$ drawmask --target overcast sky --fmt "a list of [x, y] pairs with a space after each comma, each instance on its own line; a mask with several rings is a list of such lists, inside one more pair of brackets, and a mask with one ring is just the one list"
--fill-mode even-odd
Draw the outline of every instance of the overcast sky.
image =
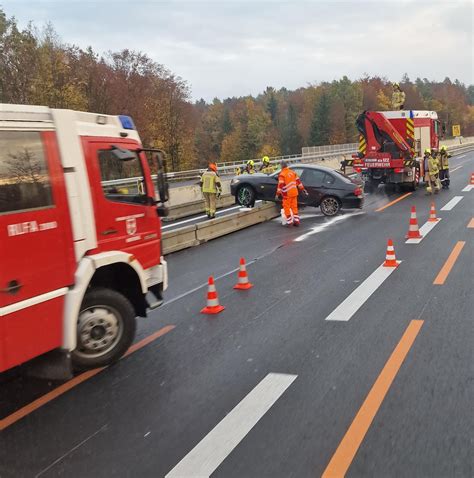
[[253, 0], [227, 1], [175, 1], [106, 0], [86, 1], [0, 0], [0, 4], [8, 16], [14, 15], [22, 27], [31, 19], [38, 27], [50, 20], [63, 40], [84, 47], [91, 45], [96, 52], [128, 48], [142, 51], [190, 83], [193, 99], [236, 96], [261, 93], [267, 86], [292, 89], [312, 83], [337, 79], [344, 75], [356, 80], [365, 74], [382, 76], [398, 81], [406, 71], [412, 80], [418, 76], [441, 81], [447, 76], [458, 79], [467, 84], [473, 84], [473, 1], [399, 0], [380, 0], [375, 2], [351, 1], [257, 1]]

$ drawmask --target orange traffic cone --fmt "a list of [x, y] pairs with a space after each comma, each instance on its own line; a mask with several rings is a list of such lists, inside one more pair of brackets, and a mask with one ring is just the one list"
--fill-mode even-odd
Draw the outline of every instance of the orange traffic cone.
[[383, 267], [397, 267], [399, 264], [396, 259], [393, 243], [392, 239], [388, 239], [387, 246], [386, 255], [386, 259], [383, 265]]
[[435, 205], [433, 201], [431, 204], [430, 214], [430, 218], [429, 216], [428, 222], [437, 222], [439, 221], [439, 217], [438, 219], [436, 215]]
[[237, 284], [232, 288], [240, 290], [246, 290], [252, 288], [253, 286], [254, 285], [249, 282], [248, 275], [246, 270], [246, 266], [245, 259], [241, 257], [240, 262], [240, 269], [238, 275], [238, 280]]
[[418, 223], [417, 221], [416, 210], [415, 206], [412, 206], [408, 232], [406, 236], [407, 239], [417, 239], [422, 237], [419, 231]]
[[471, 177], [470, 182], [471, 185], [474, 185], [474, 173], [471, 173]]
[[214, 280], [211, 275], [208, 280], [207, 306], [201, 310], [201, 314], [217, 314], [226, 308], [219, 304], [218, 295], [215, 287]]

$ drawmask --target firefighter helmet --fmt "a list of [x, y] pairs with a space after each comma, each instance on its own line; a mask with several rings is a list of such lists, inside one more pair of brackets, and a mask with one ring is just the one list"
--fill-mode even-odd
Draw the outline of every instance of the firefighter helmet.
[[264, 156], [262, 159], [262, 162], [265, 164], [269, 164], [270, 162], [270, 160], [268, 156]]
[[254, 165], [254, 161], [252, 160], [248, 160], [246, 164], [249, 166], [253, 167]]
[[393, 85], [393, 87], [400, 88], [400, 86], [398, 82], [394, 82]]
[[209, 163], [209, 169], [215, 172], [217, 172], [217, 166], [216, 164], [212, 162], [213, 163]]
[[430, 148], [426, 148], [424, 151], [425, 154], [431, 154], [431, 149]]
[[444, 145], [443, 144], [440, 148], [440, 151], [447, 151], [447, 147]]

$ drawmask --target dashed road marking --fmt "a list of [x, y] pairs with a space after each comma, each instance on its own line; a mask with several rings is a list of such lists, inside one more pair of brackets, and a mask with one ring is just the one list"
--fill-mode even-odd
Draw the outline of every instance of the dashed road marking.
[[342, 302], [330, 315], [326, 317], [325, 321], [349, 321], [352, 317], [393, 272], [397, 268], [391, 267], [385, 267], [381, 265]]
[[474, 218], [472, 218], [468, 224], [467, 227], [470, 228], [474, 228]]
[[465, 241], [458, 241], [454, 247], [448, 258], [435, 279], [433, 283], [435, 285], [443, 285], [445, 282], [449, 274], [457, 260], [465, 244]]
[[182, 478], [209, 477], [281, 396], [297, 377], [297, 375], [270, 373], [228, 414], [167, 474], [165, 478]]
[[412, 320], [385, 365], [366, 398], [336, 450], [329, 463], [322, 475], [322, 478], [344, 477], [376, 415], [407, 355], [412, 347], [417, 336], [423, 324], [423, 320]]
[[470, 185], [466, 186], [466, 187], [462, 189], [462, 192], [470, 192], [473, 188], [474, 190], [474, 185]]
[[441, 218], [437, 218], [439, 219], [435, 222], [427, 222], [422, 226], [420, 227], [419, 231], [422, 237], [416, 239], [412, 238], [405, 241], [405, 243], [410, 244], [419, 244], [426, 236], [441, 220]]
[[449, 211], [453, 209], [463, 198], [463, 196], [455, 196], [444, 206], [441, 209], [441, 211]]
[[409, 192], [405, 194], [392, 201], [385, 205], [375, 210], [375, 212], [380, 212], [395, 204], [409, 196], [412, 195], [412, 192]]

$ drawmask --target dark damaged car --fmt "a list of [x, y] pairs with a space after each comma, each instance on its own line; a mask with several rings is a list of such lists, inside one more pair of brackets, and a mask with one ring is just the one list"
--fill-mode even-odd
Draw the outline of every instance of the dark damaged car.
[[[308, 196], [300, 195], [297, 202], [302, 206], [308, 206], [319, 207], [325, 216], [334, 216], [342, 209], [362, 208], [364, 200], [363, 185], [359, 180], [352, 179], [338, 171], [322, 166], [298, 164], [291, 167], [298, 175], [308, 192]], [[269, 175], [257, 173], [251, 175], [245, 174], [234, 177], [231, 181], [231, 193], [235, 198], [237, 203], [245, 207], [253, 207], [256, 200], [275, 201], [279, 172]]]

